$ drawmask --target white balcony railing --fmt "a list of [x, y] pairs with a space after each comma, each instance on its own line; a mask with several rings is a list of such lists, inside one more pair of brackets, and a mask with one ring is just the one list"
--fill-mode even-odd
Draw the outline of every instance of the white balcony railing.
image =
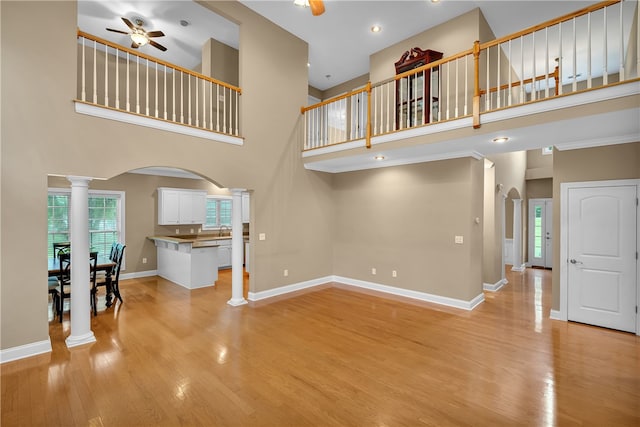
[[128, 48], [123, 47], [83, 32], [78, 31], [79, 44], [78, 65], [78, 102], [175, 124], [182, 125], [228, 136], [239, 137], [240, 131], [239, 104], [241, 92], [239, 88], [175, 65], [160, 60]]
[[[634, 0], [618, 1], [603, 2], [505, 37], [485, 43], [476, 42], [471, 49], [461, 52], [364, 88], [302, 109], [306, 126], [304, 151], [362, 139], [370, 146], [372, 137], [455, 119], [472, 116], [474, 127], [480, 127], [482, 114], [502, 109], [608, 86], [621, 82], [640, 79], [640, 39], [638, 2]], [[422, 91], [426, 82], [431, 89], [430, 94], [425, 96], [410, 91]], [[352, 125], [357, 124], [358, 132], [350, 132]], [[336, 122], [340, 128], [335, 132]]]

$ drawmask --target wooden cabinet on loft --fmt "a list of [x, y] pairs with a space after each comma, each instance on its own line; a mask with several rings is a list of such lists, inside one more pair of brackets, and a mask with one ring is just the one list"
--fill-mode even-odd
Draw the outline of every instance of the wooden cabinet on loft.
[[[403, 129], [429, 123], [438, 120], [439, 104], [440, 71], [438, 66], [396, 80], [396, 129]], [[404, 73], [441, 59], [444, 53], [431, 50], [423, 50], [414, 46], [410, 51], [406, 51], [395, 64], [396, 75]]]
[[170, 188], [161, 188], [158, 188], [158, 225], [183, 224], [204, 224], [206, 220], [206, 191]]

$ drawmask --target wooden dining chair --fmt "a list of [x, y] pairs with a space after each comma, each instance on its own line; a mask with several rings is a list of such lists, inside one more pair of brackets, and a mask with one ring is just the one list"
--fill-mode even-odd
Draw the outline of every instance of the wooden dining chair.
[[[61, 252], [59, 255], [59, 264], [60, 268], [58, 276], [58, 285], [56, 289], [58, 304], [58, 309], [59, 321], [62, 322], [62, 320], [64, 309], [64, 302], [65, 298], [71, 298], [71, 256], [69, 252]], [[89, 257], [89, 268], [90, 275], [89, 279], [90, 283], [90, 297], [96, 285], [96, 272], [98, 252], [90, 252]], [[93, 298], [90, 298], [90, 302], [93, 307]]]
[[70, 246], [71, 246], [70, 242], [55, 242], [51, 245], [53, 246], [53, 257], [57, 259], [61, 251], [62, 252], [70, 252]]
[[[119, 290], [119, 277], [123, 259], [124, 252], [126, 245], [119, 243], [113, 243], [110, 258], [114, 265], [108, 274], [99, 276], [97, 280], [96, 289], [93, 295], [93, 303], [95, 308], [97, 300], [97, 292], [99, 287], [106, 287], [108, 292], [112, 293], [114, 297], [119, 299], [122, 304], [123, 300]], [[96, 313], [94, 310], [94, 316]]]

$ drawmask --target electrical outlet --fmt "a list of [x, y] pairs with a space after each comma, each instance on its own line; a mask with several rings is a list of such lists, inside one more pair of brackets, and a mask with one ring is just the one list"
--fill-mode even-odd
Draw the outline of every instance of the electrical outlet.
[[397, 276], [397, 272], [398, 271], [394, 270], [392, 272], [392, 277], [396, 278]]
[[455, 236], [455, 240], [454, 238], [455, 244], [463, 244], [463, 236]]
[[194, 234], [194, 229], [190, 229], [190, 234]]
[[202, 229], [200, 228], [198, 228], [198, 233], [201, 233], [202, 231]]
[[178, 229], [176, 229], [175, 233], [176, 235], [179, 234], [180, 230]]
[[266, 234], [264, 233], [259, 233], [259, 240], [263, 241], [266, 240]]
[[371, 270], [371, 274], [374, 275], [378, 274], [377, 273], [377, 272], [376, 268], [372, 268]]
[[284, 269], [283, 273], [284, 277], [288, 277], [289, 273], [288, 269]]
[[142, 263], [145, 264], [147, 263], [147, 258], [142, 258]]

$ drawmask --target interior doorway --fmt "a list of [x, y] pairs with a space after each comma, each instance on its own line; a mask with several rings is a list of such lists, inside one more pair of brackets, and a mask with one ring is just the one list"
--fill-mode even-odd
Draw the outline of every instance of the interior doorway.
[[553, 208], [553, 200], [549, 198], [543, 199], [529, 199], [528, 250], [529, 266], [547, 268], [551, 269], [553, 266], [553, 253], [552, 228], [553, 222], [552, 218]]

